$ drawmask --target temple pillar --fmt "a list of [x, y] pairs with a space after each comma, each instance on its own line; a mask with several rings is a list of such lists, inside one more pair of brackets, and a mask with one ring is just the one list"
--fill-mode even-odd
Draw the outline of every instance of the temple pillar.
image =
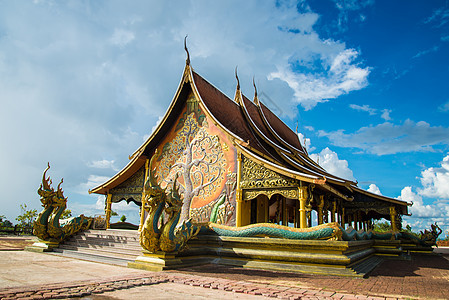
[[343, 206], [341, 209], [341, 225], [345, 230], [345, 209]]
[[318, 211], [317, 209], [318, 215], [318, 225], [324, 224], [323, 223], [323, 217], [324, 199], [324, 195], [320, 195], [319, 197], [318, 206]]
[[286, 198], [282, 198], [282, 224], [283, 226], [287, 226], [288, 218], [287, 214], [288, 214], [286, 202]]
[[335, 222], [335, 215], [337, 207], [336, 208], [337, 204], [335, 200], [333, 201], [332, 202], [331, 217], [331, 222]]
[[394, 206], [392, 206], [390, 207], [390, 211], [391, 225], [392, 231], [398, 231], [398, 226], [396, 221], [397, 214], [396, 210]]
[[307, 198], [308, 198], [307, 188], [306, 186], [298, 187], [299, 212], [300, 214], [300, 228], [307, 228], [307, 224], [306, 207]]
[[358, 225], [358, 214], [357, 212], [353, 214], [354, 216], [353, 220], [354, 222], [354, 228], [357, 232], [359, 230]]
[[111, 203], [112, 198], [112, 194], [107, 193], [106, 204], [106, 213], [105, 211], [106, 217], [106, 229], [109, 229], [110, 227], [111, 209], [112, 201]]
[[236, 227], [238, 227], [242, 226], [242, 219], [243, 217], [242, 212], [243, 214], [242, 205], [242, 191], [240, 187], [241, 174], [241, 170], [242, 160], [241, 153], [237, 153], [237, 164], [238, 162], [237, 169], [237, 183], [236, 194]]
[[149, 164], [150, 160], [148, 159], [146, 160], [145, 169], [144, 182], [142, 195], [141, 200], [140, 218], [139, 231], [140, 231], [143, 226], [145, 219], [145, 210], [146, 200], [145, 193], [146, 195], [145, 184], [146, 180], [148, 176], [149, 168]]

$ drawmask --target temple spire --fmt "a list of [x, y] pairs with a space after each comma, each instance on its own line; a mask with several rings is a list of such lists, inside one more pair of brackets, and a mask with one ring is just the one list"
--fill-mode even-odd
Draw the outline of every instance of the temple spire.
[[240, 84], [238, 76], [237, 69], [238, 68], [236, 65], [235, 71], [235, 75], [237, 82], [237, 86], [234, 101], [235, 99], [235, 102], [240, 104], [241, 97]]
[[190, 57], [188, 49], [186, 45], [186, 40], [188, 36], [189, 35], [186, 35], [184, 41], [184, 47], [187, 54], [186, 63], [186, 65], [190, 65]]
[[253, 75], [253, 84], [255, 92], [254, 95], [254, 103], [257, 105], [259, 105], [259, 101], [257, 92], [257, 88], [255, 83], [255, 79]]

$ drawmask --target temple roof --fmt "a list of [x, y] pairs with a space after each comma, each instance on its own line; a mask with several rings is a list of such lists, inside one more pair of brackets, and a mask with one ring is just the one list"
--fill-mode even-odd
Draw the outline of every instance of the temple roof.
[[118, 173], [106, 182], [88, 192], [107, 195], [108, 191], [122, 183], [145, 164], [146, 159], [151, 157], [160, 141], [169, 131], [172, 125], [179, 116], [189, 94], [193, 92], [199, 101], [199, 105], [205, 112], [219, 127], [230, 135], [237, 149], [257, 162], [262, 163], [272, 170], [299, 180], [312, 183], [344, 200], [351, 201], [356, 193], [379, 200], [390, 202], [404, 207], [403, 213], [407, 214], [407, 202], [371, 193], [357, 187], [357, 183], [334, 175], [329, 173], [311, 159], [295, 133], [255, 96], [254, 102], [242, 94], [238, 85], [234, 101], [231, 99], [193, 70], [188, 61], [176, 93], [162, 121], [151, 135], [130, 157], [130, 162]]

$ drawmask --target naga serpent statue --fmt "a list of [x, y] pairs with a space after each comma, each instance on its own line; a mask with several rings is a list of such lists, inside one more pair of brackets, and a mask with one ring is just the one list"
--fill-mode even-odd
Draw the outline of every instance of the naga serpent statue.
[[[201, 226], [192, 224], [190, 220], [184, 221], [180, 227], [177, 227], [180, 217], [183, 202], [179, 193], [179, 189], [177, 186], [177, 175], [176, 175], [171, 189], [168, 193], [165, 188], [163, 190], [157, 182], [157, 176], [153, 173], [156, 171], [152, 169], [153, 161], [158, 153], [157, 152], [153, 155], [150, 161], [150, 168], [148, 177], [145, 183], [145, 203], [143, 207], [148, 214], [141, 229], [140, 236], [140, 244], [143, 248], [152, 253], [159, 251], [167, 252], [180, 251], [186, 247], [187, 241], [199, 233]], [[165, 213], [166, 222], [163, 217], [163, 211]]]
[[43, 241], [46, 241], [58, 243], [78, 232], [89, 228], [93, 218], [82, 216], [72, 218], [61, 224], [59, 218], [67, 206], [67, 199], [63, 194], [61, 186], [63, 179], [61, 179], [56, 191], [50, 186], [52, 182], [50, 178], [46, 178], [46, 173], [50, 167], [49, 163], [43, 174], [42, 183], [37, 191], [41, 198], [40, 200], [44, 209], [38, 216], [33, 225], [33, 234]]
[[153, 162], [158, 153], [157, 149], [150, 161], [150, 169], [145, 183], [143, 208], [148, 213], [140, 232], [140, 245], [149, 252], [154, 253], [160, 251], [167, 252], [182, 251], [186, 246], [188, 240], [197, 235], [201, 230], [201, 234], [212, 234], [220, 236], [237, 237], [266, 237], [305, 240], [337, 240], [341, 241], [362, 240], [406, 240], [424, 246], [430, 246], [435, 245], [437, 237], [441, 233], [441, 229], [436, 225], [432, 225], [432, 231], [425, 231], [420, 237], [404, 231], [375, 232], [371, 230], [367, 231], [357, 231], [350, 227], [346, 230], [335, 222], [302, 229], [289, 227], [270, 223], [260, 223], [237, 227], [214, 223], [216, 219], [216, 207], [224, 202], [224, 196], [218, 200], [212, 211], [210, 222], [204, 223], [192, 223], [190, 219], [183, 222], [181, 226], [177, 227], [180, 217], [183, 202], [177, 186], [177, 173], [173, 181], [171, 190], [164, 189], [158, 184], [154, 169], [152, 169]]

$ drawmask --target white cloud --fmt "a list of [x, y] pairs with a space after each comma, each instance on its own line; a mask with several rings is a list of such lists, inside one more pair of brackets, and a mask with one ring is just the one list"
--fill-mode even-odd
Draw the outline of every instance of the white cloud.
[[118, 169], [115, 165], [115, 161], [113, 160], [108, 160], [102, 159], [104, 160], [93, 161], [89, 163], [88, 162], [88, 166], [92, 168], [105, 169], [111, 169], [115, 171], [118, 171]]
[[436, 168], [432, 167], [425, 170], [421, 172], [421, 176], [420, 180], [423, 187], [422, 189], [419, 189], [419, 193], [424, 196], [429, 197], [441, 199], [449, 199], [449, 154], [448, 156], [444, 157], [440, 168]]
[[377, 113], [377, 109], [372, 108], [368, 105], [362, 105], [362, 106], [355, 104], [350, 104], [349, 107], [355, 110], [368, 112], [370, 116], [371, 115], [376, 115]]
[[[379, 111], [378, 109], [370, 107], [370, 106], [365, 104], [365, 105], [350, 104], [349, 107], [355, 110], [360, 111], [368, 112], [370, 116], [371, 115], [377, 115]], [[390, 113], [393, 111], [389, 109], [384, 109], [382, 110], [381, 111], [381, 115], [380, 117], [386, 121], [391, 120]]]
[[413, 216], [404, 218], [415, 230], [420, 230], [429, 229], [431, 224], [436, 222], [442, 229], [445, 233], [449, 228], [449, 199], [449, 188], [449, 155], [446, 155], [441, 163], [441, 167], [437, 168], [431, 167], [421, 172], [421, 178], [422, 187], [416, 188], [417, 192], [414, 192], [411, 186], [404, 187], [401, 192], [401, 195], [397, 198], [414, 203], [409, 209]]
[[435, 205], [426, 205], [424, 204], [421, 196], [412, 191], [412, 187], [408, 186], [401, 189], [401, 194], [398, 199], [409, 202], [413, 202], [413, 204], [410, 208], [411, 213], [414, 218], [423, 218], [438, 217], [442, 216], [441, 211], [437, 209]]
[[439, 107], [438, 110], [442, 112], [446, 112], [449, 111], [449, 101]]
[[89, 175], [87, 181], [87, 182], [80, 183], [76, 190], [78, 193], [82, 194], [86, 194], [87, 191], [104, 183], [111, 178], [107, 176]]
[[111, 43], [120, 47], [123, 47], [128, 44], [135, 39], [135, 36], [133, 32], [128, 30], [120, 29], [115, 29], [113, 34], [110, 40], [111, 40]]
[[393, 111], [389, 109], [383, 109], [382, 111], [381, 118], [385, 120], [386, 121], [387, 121], [391, 120], [390, 113]]
[[303, 106], [305, 110], [309, 110], [313, 108], [318, 104], [338, 97], [351, 91], [362, 89], [368, 84], [367, 78], [369, 74], [369, 68], [362, 68], [353, 62], [359, 54], [355, 49], [347, 49], [342, 51], [333, 57], [322, 57], [322, 66], [326, 69], [326, 73], [296, 73], [286, 66], [278, 66], [278, 70], [269, 74], [268, 79], [270, 80], [279, 79], [287, 84], [294, 92], [294, 98], [296, 102]]
[[367, 191], [378, 195], [382, 195], [382, 194], [378, 186], [374, 184], [370, 184], [369, 189], [368, 187]]
[[[167, 109], [178, 84], [184, 64], [183, 38], [187, 32], [192, 64], [196, 70], [225, 93], [232, 96], [235, 90], [233, 74], [234, 66], [238, 64], [242, 91], [253, 94], [251, 76], [259, 74], [258, 87], [260, 91], [269, 91], [270, 96], [283, 110], [284, 116], [294, 117], [297, 102], [310, 109], [318, 103], [366, 86], [369, 68], [360, 64], [358, 51], [347, 48], [344, 42], [322, 38], [314, 29], [320, 16], [309, 9], [299, 13], [296, 2], [281, 2], [232, 1], [210, 2], [182, 1], [175, 3], [156, 1], [134, 1], [132, 6], [121, 2], [83, 2], [9, 1], [2, 4], [0, 12], [0, 98], [3, 106], [0, 112], [0, 139], [8, 142], [8, 147], [0, 147], [0, 165], [7, 170], [0, 179], [0, 189], [4, 192], [1, 203], [8, 218], [14, 219], [19, 211], [17, 203], [32, 202], [31, 208], [40, 206], [36, 192], [46, 163], [50, 161], [52, 179], [64, 177], [67, 194], [73, 203], [96, 202], [87, 194], [87, 190], [116, 174], [114, 168], [120, 169], [128, 163], [128, 156], [140, 146], [142, 137], [149, 132], [157, 120]], [[276, 79], [268, 80], [267, 74], [283, 73]], [[107, 165], [106, 159], [115, 163], [109, 168], [99, 168]], [[296, 73], [296, 65], [302, 66], [301, 74]], [[95, 165], [95, 177], [88, 177]]]
[[357, 148], [362, 150], [367, 153], [381, 155], [410, 152], [431, 152], [435, 151], [435, 146], [449, 144], [449, 128], [438, 126], [432, 127], [427, 122], [421, 121], [416, 123], [410, 120], [406, 120], [403, 124], [397, 125], [387, 122], [374, 126], [364, 127], [360, 128], [357, 132], [348, 134], [341, 130], [331, 132], [319, 131], [319, 136], [323, 136], [328, 137], [332, 144], [340, 147]]
[[418, 58], [424, 55], [431, 54], [429, 53], [435, 52], [439, 50], [439, 46], [434, 46], [434, 47], [418, 52], [417, 54], [412, 57], [413, 58]]
[[346, 179], [355, 181], [352, 170], [348, 167], [348, 161], [344, 160], [340, 160], [337, 153], [333, 151], [326, 147], [320, 153], [316, 153], [310, 154], [310, 157], [326, 170], [329, 173]]
[[311, 147], [311, 142], [310, 138], [306, 138], [302, 133], [298, 133], [298, 138], [302, 145], [306, 148], [307, 152], [310, 152], [315, 150], [316, 148], [312, 146]]

